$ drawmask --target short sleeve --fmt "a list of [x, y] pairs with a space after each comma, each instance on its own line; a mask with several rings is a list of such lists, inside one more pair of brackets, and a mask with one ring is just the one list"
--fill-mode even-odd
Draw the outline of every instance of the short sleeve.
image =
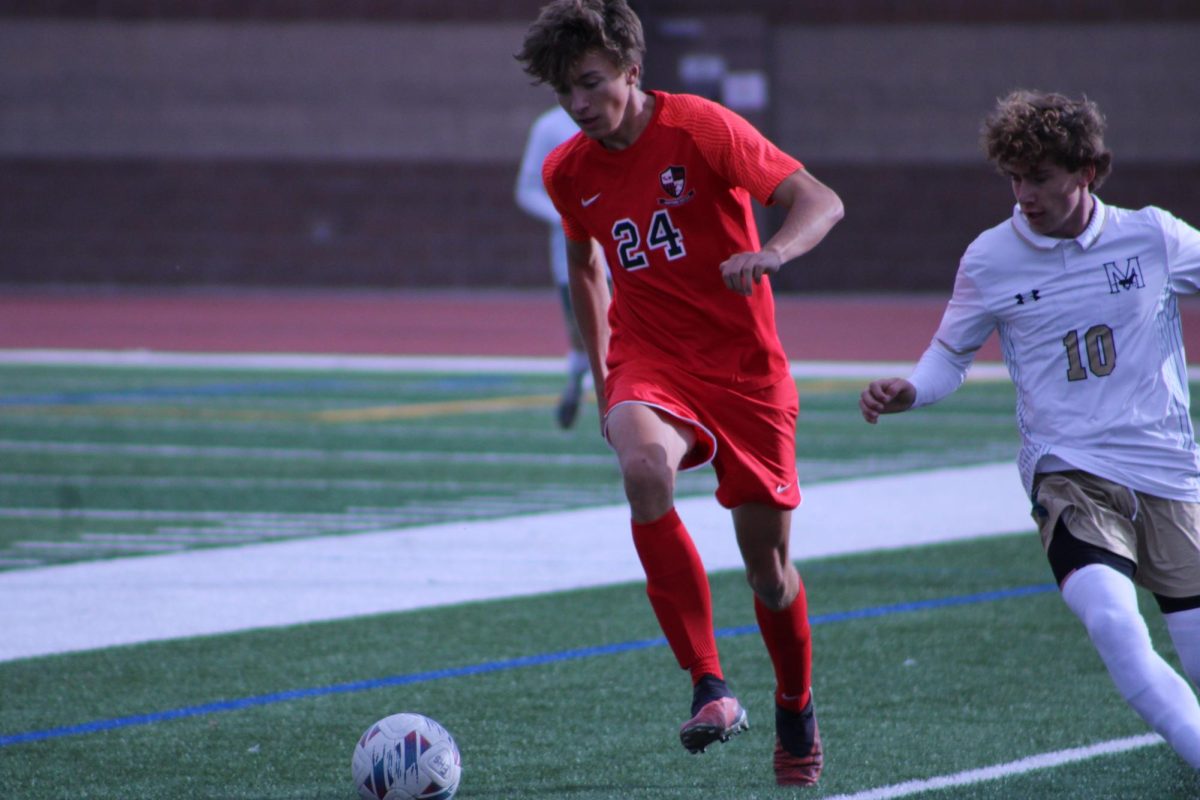
[[803, 167], [800, 161], [781, 150], [746, 120], [723, 106], [697, 97], [679, 95], [672, 99], [678, 102], [679, 113], [667, 123], [684, 125], [688, 128], [706, 161], [731, 185], [745, 188], [760, 204], [769, 205], [771, 196], [783, 180]]
[[587, 241], [591, 238], [585, 227], [570, 213], [570, 207], [564, 202], [559, 189], [559, 169], [565, 149], [570, 143], [568, 142], [553, 150], [546, 158], [543, 164], [542, 175], [546, 191], [558, 212], [566, 238], [573, 241]]
[[1156, 208], [1152, 208], [1163, 234], [1171, 285], [1176, 292], [1183, 294], [1192, 294], [1200, 292], [1200, 231], [1166, 211]]

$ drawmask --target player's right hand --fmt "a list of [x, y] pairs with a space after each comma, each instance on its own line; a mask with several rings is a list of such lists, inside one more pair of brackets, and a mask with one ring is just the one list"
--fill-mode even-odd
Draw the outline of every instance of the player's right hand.
[[888, 378], [872, 381], [861, 394], [859, 403], [860, 410], [865, 421], [874, 425], [881, 414], [899, 413], [911, 408], [916, 398], [915, 387], [907, 380], [900, 378]]
[[751, 296], [755, 285], [761, 283], [764, 275], [778, 272], [783, 263], [776, 251], [763, 249], [759, 251], [735, 253], [719, 265], [723, 282], [728, 289], [746, 297]]

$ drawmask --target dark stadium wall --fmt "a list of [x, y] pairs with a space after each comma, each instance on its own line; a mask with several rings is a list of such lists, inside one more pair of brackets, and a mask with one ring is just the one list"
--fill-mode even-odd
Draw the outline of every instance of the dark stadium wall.
[[[547, 286], [544, 230], [513, 206], [512, 186], [528, 123], [553, 100], [546, 89], [531, 87], [511, 57], [538, 3], [183, 2], [59, 0], [5, 4], [0, 19], [0, 283], [348, 286]], [[922, 4], [927, 16], [901, 18], [882, 2], [750, 3], [734, 18], [702, 3], [643, 3], [651, 49], [647, 86], [707, 93], [734, 104], [844, 196], [849, 214], [825, 244], [777, 281], [785, 291], [946, 291], [962, 249], [978, 231], [1003, 219], [1012, 203], [1005, 184], [981, 161], [976, 143], [979, 120], [997, 96], [1019, 85], [1089, 94], [1109, 113], [1116, 168], [1101, 196], [1122, 205], [1158, 204], [1199, 223], [1200, 83], [1200, 14], [1177, 3], [1110, 3], [1090, 22], [1071, 16], [1069, 3], [1005, 3], [999, 16], [954, 17], [949, 4]]]
[[[0, 8], [0, 16], [105, 19], [206, 19], [312, 21], [434, 21], [477, 22], [530, 19], [547, 0], [7, 0]], [[1094, 0], [1085, 4], [1075, 0], [1003, 0], [986, 3], [965, 3], [960, 0], [926, 0], [910, 3], [882, 0], [742, 0], [737, 5], [740, 12], [765, 16], [777, 23], [838, 24], [961, 22], [1125, 22], [1139, 20], [1195, 20], [1200, 12], [1189, 0]], [[639, 13], [706, 15], [729, 13], [729, 0], [628, 0]]]

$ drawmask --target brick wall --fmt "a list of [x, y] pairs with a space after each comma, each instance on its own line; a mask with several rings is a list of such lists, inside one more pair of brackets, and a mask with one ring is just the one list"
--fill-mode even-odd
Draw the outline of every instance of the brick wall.
[[516, 174], [508, 165], [398, 162], [394, 163], [56, 160], [0, 161], [0, 220], [0, 251], [4, 281], [47, 282], [365, 286], [542, 286], [548, 283], [543, 225], [525, 218], [512, 204], [511, 184]]
[[[449, 20], [459, 22], [507, 20], [526, 21], [533, 17], [546, 0], [323, 0], [7, 0], [0, 8], [0, 17], [144, 19], [319, 20], [365, 20], [380, 21]], [[918, 3], [889, 0], [743, 0], [736, 4], [739, 12], [766, 15], [773, 23], [842, 24], [961, 22], [1126, 22], [1136, 20], [1183, 20], [1200, 18], [1200, 8], [1188, 0], [1088, 0], [992, 0], [988, 2], [965, 3], [960, 0], [922, 0]], [[629, 0], [640, 15], [652, 11], [670, 14], [727, 14], [731, 5], [728, 0]]]
[[[545, 88], [531, 88], [511, 57], [524, 29], [516, 4], [499, 4], [500, 19], [459, 23], [431, 13], [416, 20], [366, 14], [387, 5], [307, 3], [311, 15], [285, 20], [277, 3], [236, 5], [263, 12], [246, 21], [227, 3], [59, 2], [59, 19], [5, 4], [0, 40], [0, 282], [42, 282], [439, 286], [540, 286], [548, 280], [543, 229], [513, 207], [511, 192], [527, 124], [551, 99]], [[1089, 93], [1108, 111], [1117, 167], [1102, 193], [1109, 202], [1137, 206], [1153, 201], [1199, 224], [1200, 83], [1200, 22], [1128, 20], [1130, 4], [1106, 5], [1121, 23], [1016, 25], [976, 19], [971, 25], [881, 20], [883, 4], [791, 4], [811, 9], [858, 8], [871, 24], [797, 24], [772, 5], [783, 24], [759, 26], [772, 100], [760, 124], [846, 199], [848, 217], [821, 248], [784, 275], [782, 287], [801, 290], [947, 289], [960, 251], [980, 230], [1004, 218], [1011, 203], [1006, 187], [980, 160], [975, 143], [979, 121], [995, 98], [1017, 84]], [[332, 8], [365, 10], [362, 16], [325, 22]], [[657, 67], [656, 85], [671, 86], [670, 64]]]

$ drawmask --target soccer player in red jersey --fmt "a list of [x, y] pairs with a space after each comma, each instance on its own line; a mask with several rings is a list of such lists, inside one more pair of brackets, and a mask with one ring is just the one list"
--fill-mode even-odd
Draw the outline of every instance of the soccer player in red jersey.
[[[844, 214], [840, 198], [740, 117], [716, 103], [694, 96], [642, 90], [640, 84], [644, 46], [641, 23], [624, 0], [552, 0], [531, 26], [517, 58], [532, 77], [551, 86], [581, 132], [550, 153], [543, 166], [543, 180], [564, 222], [571, 296], [597, 388], [603, 432], [618, 458], [631, 511], [634, 544], [644, 567], [650, 603], [678, 662], [693, 678], [692, 716], [679, 730], [684, 748], [696, 753], [747, 728], [746, 712], [726, 684], [714, 636], [710, 590], [703, 564], [673, 504], [676, 472], [712, 463], [718, 479], [717, 500], [729, 509], [755, 603], [756, 617], [775, 670], [776, 744], [773, 763], [779, 784], [815, 785], [824, 760], [811, 697], [811, 641], [803, 583], [788, 554], [791, 512], [801, 502], [795, 465], [796, 388], [776, 332], [769, 275], [816, 246]], [[789, 209], [777, 233], [760, 246], [750, 198]], [[611, 267], [611, 298], [603, 265]]]

